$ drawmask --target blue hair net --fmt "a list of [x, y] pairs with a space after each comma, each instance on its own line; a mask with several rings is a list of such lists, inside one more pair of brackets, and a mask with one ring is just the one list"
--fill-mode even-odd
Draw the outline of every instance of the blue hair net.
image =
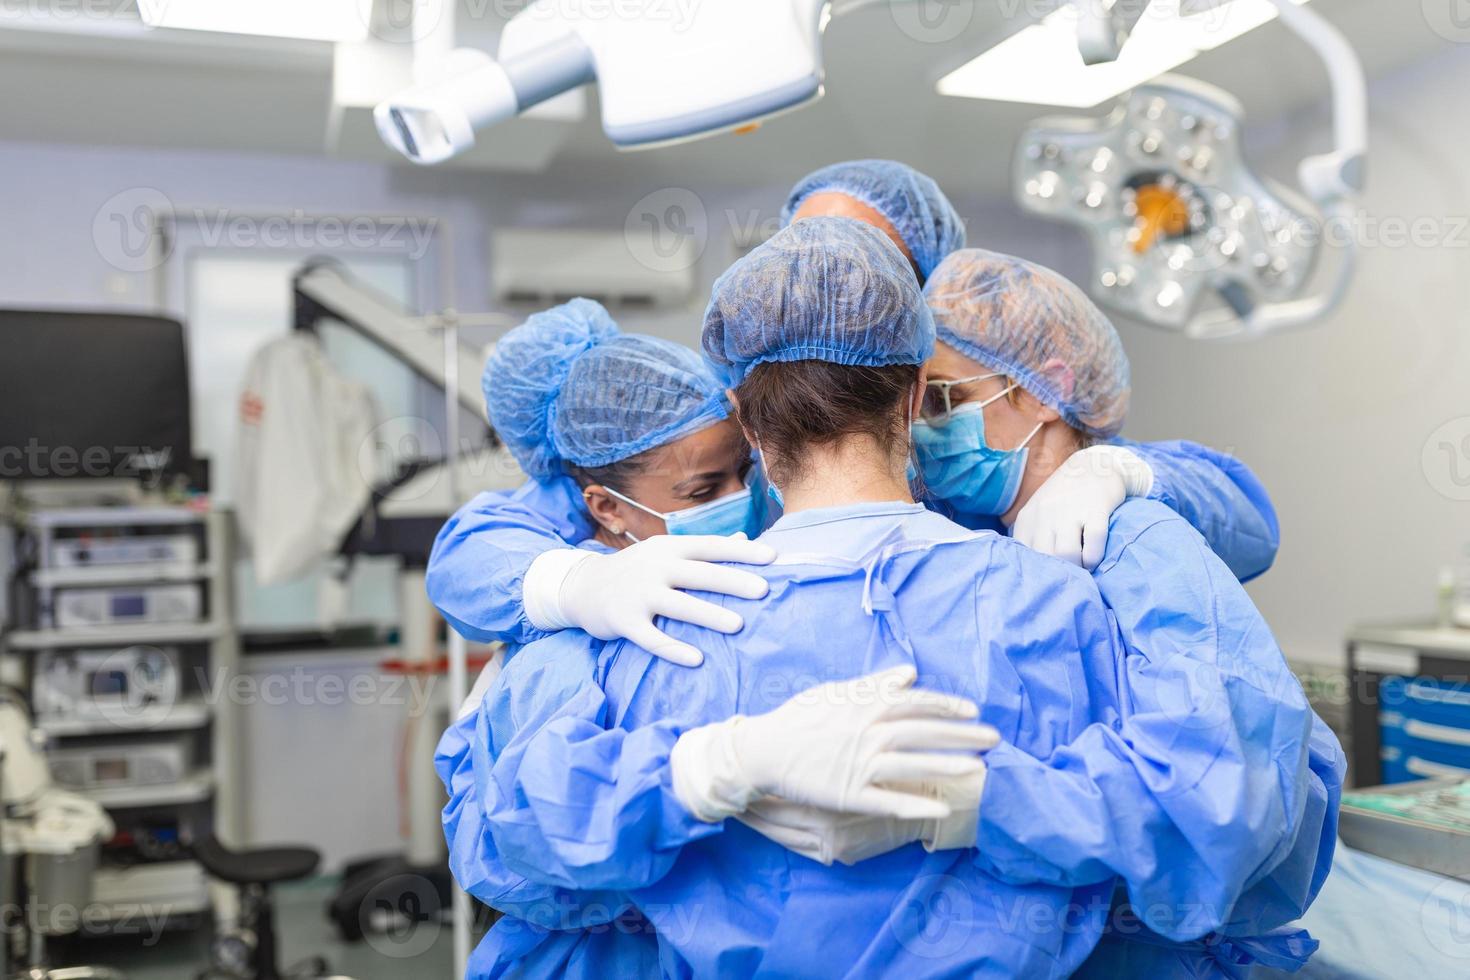
[[842, 193], [863, 203], [882, 214], [892, 225], [909, 250], [922, 278], [926, 278], [948, 254], [965, 246], [966, 234], [963, 221], [935, 181], [905, 164], [886, 160], [860, 160], [831, 165], [809, 174], [792, 189], [781, 215], [782, 225], [788, 225], [805, 200], [813, 194], [828, 192]]
[[736, 263], [717, 280], [704, 321], [702, 343], [706, 357], [732, 388], [760, 363], [817, 360], [846, 365], [877, 366], [921, 363], [933, 352], [934, 326], [908, 262], [884, 233], [863, 222], [841, 218], [811, 218], [788, 226]]
[[724, 390], [694, 352], [675, 343], [641, 335], [621, 334], [605, 308], [588, 299], [577, 299], [534, 315], [499, 341], [487, 361], [482, 380], [490, 422], [525, 471], [542, 483], [562, 472], [564, 462], [587, 468], [609, 465], [670, 442], [728, 417]]
[[1045, 404], [1056, 410], [1070, 425], [1094, 437], [1109, 438], [1121, 431], [1130, 400], [1130, 367], [1119, 337], [1110, 320], [1076, 285], [1052, 270], [1012, 256], [971, 248], [952, 254], [935, 270], [924, 291], [935, 320], [939, 340], [990, 369], [1006, 375]]

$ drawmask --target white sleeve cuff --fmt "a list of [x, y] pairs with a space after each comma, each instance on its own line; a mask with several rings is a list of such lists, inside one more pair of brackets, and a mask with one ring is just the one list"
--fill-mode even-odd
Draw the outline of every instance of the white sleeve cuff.
[[978, 835], [978, 817], [986, 774], [983, 769], [978, 775], [958, 782], [943, 783], [934, 787], [930, 794], [951, 806], [951, 815], [943, 819], [926, 821], [922, 839], [925, 847], [930, 852], [975, 847]]
[[561, 598], [562, 589], [573, 571], [585, 561], [598, 556], [592, 552], [571, 548], [558, 548], [547, 551], [533, 560], [523, 578], [522, 599], [526, 620], [537, 629], [550, 632], [566, 629], [575, 625], [564, 613]]
[[744, 719], [737, 715], [727, 720], [691, 729], [677, 739], [669, 757], [674, 794], [690, 813], [702, 822], [715, 823], [744, 812], [761, 795], [745, 778], [734, 751], [733, 729]]

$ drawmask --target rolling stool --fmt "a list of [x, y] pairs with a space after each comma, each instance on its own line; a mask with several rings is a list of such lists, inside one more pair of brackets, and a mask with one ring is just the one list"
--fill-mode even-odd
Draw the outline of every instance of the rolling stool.
[[239, 923], [235, 930], [217, 938], [211, 945], [211, 967], [201, 974], [201, 978], [229, 977], [233, 980], [301, 980], [328, 976], [329, 969], [323, 957], [313, 957], [284, 972], [278, 967], [274, 915], [270, 889], [275, 884], [303, 878], [313, 873], [320, 862], [320, 853], [309, 848], [293, 847], [234, 850], [226, 847], [212, 834], [193, 845], [193, 854], [209, 875], [239, 888], [241, 903]]

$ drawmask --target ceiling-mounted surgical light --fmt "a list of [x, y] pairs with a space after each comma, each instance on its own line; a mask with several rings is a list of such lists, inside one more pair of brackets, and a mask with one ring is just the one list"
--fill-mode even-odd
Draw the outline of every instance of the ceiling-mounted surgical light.
[[1093, 108], [1277, 18], [1279, 8], [1270, 0], [1233, 0], [1203, 9], [1197, 0], [1118, 0], [1106, 9], [1099, 7], [1100, 0], [1078, 0], [1082, 9], [1068, 3], [942, 78], [937, 85], [940, 95], [1080, 108]]
[[1309, 293], [1323, 249], [1325, 224], [1347, 222], [1363, 185], [1367, 133], [1365, 81], [1359, 61], [1340, 34], [1314, 13], [1287, 0], [1275, 0], [1286, 23], [1321, 54], [1333, 80], [1335, 150], [1301, 162], [1302, 195], [1275, 185], [1253, 174], [1242, 152], [1243, 107], [1227, 92], [1194, 80], [1168, 75], [1136, 88], [1108, 117], [1040, 119], [1025, 132], [1018, 146], [1014, 171], [1016, 197], [1026, 210], [1081, 226], [1088, 233], [1095, 257], [1090, 291], [1105, 305], [1147, 323], [1201, 337], [1253, 335], [1317, 321], [1342, 302], [1352, 274], [1353, 242], [1345, 243], [1333, 277], [1321, 292]]
[[689, 7], [660, 0], [627, 0], [619, 4], [569, 4], [554, 0], [534, 0], [506, 24], [496, 57], [470, 49], [451, 52], [440, 75], [389, 98], [374, 109], [381, 139], [413, 161], [427, 165], [443, 161], [475, 145], [475, 132], [504, 121], [576, 87], [595, 81], [599, 87], [604, 132], [620, 149], [644, 148], [731, 131], [744, 132], [757, 122], [817, 99], [822, 93], [821, 31], [830, 13], [827, 0], [704, 0]]
[[1318, 217], [1310, 204], [1257, 178], [1246, 165], [1239, 146], [1244, 110], [1228, 93], [1189, 79], [1169, 75], [1134, 91], [1125, 103], [1104, 120], [1041, 120], [1023, 138], [1017, 162], [1020, 201], [1029, 211], [1082, 225], [1090, 235], [1096, 260], [1093, 291], [1106, 305], [1147, 322], [1183, 331], [1212, 295], [1245, 311], [1298, 296], [1314, 268], [1319, 242]]
[[138, 0], [139, 15], [146, 26], [338, 42], [361, 41], [367, 37], [373, 0]]

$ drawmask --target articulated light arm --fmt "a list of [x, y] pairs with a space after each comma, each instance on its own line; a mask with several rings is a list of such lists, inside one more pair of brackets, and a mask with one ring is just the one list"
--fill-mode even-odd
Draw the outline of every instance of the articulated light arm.
[[1327, 69], [1332, 89], [1334, 147], [1330, 152], [1303, 159], [1298, 172], [1303, 191], [1321, 211], [1323, 242], [1333, 239], [1329, 229], [1337, 229], [1337, 262], [1330, 281], [1316, 294], [1289, 301], [1267, 304], [1238, 317], [1216, 313], [1201, 316], [1190, 326], [1189, 335], [1205, 339], [1249, 338], [1315, 323], [1335, 310], [1347, 297], [1357, 266], [1357, 244], [1350, 235], [1360, 196], [1365, 187], [1368, 138], [1368, 104], [1365, 72], [1358, 55], [1340, 31], [1315, 11], [1292, 0], [1273, 0], [1283, 24], [1315, 50]]

